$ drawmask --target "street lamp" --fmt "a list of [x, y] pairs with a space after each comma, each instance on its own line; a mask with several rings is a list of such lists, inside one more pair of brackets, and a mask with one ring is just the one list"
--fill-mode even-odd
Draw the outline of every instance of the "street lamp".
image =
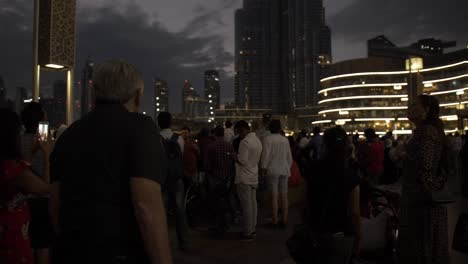
[[406, 69], [409, 72], [408, 77], [408, 91], [409, 102], [412, 103], [418, 95], [422, 93], [422, 89], [421, 85], [422, 81], [422, 77], [419, 70], [423, 69], [423, 59], [420, 57], [410, 57], [405, 61]]
[[73, 70], [75, 62], [76, 18], [76, 0], [34, 0], [34, 7], [33, 47], [33, 58], [32, 71], [33, 75], [32, 98], [35, 102], [39, 101], [40, 87], [40, 76], [41, 68], [56, 71], [67, 71], [67, 88], [66, 111], [66, 123], [71, 124], [73, 117]]

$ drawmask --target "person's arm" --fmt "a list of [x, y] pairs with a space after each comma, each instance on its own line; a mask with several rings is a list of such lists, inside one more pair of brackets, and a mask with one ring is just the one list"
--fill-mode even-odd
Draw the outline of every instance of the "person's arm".
[[184, 148], [185, 142], [182, 136], [179, 135], [178, 139], [178, 143], [181, 149], [181, 153], [184, 153]]
[[49, 193], [51, 188], [49, 184], [46, 183], [40, 178], [31, 171], [32, 170], [27, 169], [21, 173], [16, 177], [14, 182], [16, 186], [17, 186], [23, 190], [24, 192], [34, 194], [45, 194]]
[[130, 174], [129, 180], [131, 195], [131, 199], [134, 209], [136, 218], [142, 238], [144, 247], [147, 255], [153, 264], [172, 263], [166, 216], [161, 193], [161, 184], [165, 183], [165, 178], [167, 174], [167, 158], [163, 150], [163, 146], [158, 129], [150, 117], [145, 117], [135, 121], [134, 128], [130, 135], [128, 145], [128, 162]]
[[288, 168], [291, 168], [292, 166], [293, 161], [292, 156], [291, 150], [289, 144], [289, 142], [286, 142], [284, 145], [284, 151], [286, 151], [287, 155], [286, 159], [288, 166]]
[[60, 183], [55, 181], [52, 185], [49, 202], [49, 214], [51, 222], [56, 235], [59, 233], [59, 222], [60, 200]]
[[360, 250], [361, 238], [362, 238], [360, 210], [360, 189], [359, 185], [352, 190], [350, 202], [352, 222], [354, 227], [355, 238], [354, 247], [354, 254], [359, 255]]
[[236, 160], [239, 164], [244, 165], [248, 162], [248, 143], [246, 140], [242, 140], [239, 147], [239, 152]]
[[266, 171], [270, 160], [271, 150], [271, 144], [269, 143], [269, 139], [265, 138], [264, 141], [263, 145], [263, 149], [261, 157], [261, 167], [265, 174], [265, 169]]
[[130, 178], [131, 195], [136, 217], [148, 256], [153, 264], [168, 264], [172, 263], [171, 251], [169, 245], [168, 231], [166, 217], [166, 212], [163, 203], [162, 194], [160, 184], [154, 181], [143, 178], [135, 177]]

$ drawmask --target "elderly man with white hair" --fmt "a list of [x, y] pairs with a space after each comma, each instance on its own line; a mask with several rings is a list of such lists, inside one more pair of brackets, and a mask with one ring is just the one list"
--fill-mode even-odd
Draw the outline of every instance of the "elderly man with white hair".
[[165, 181], [166, 164], [158, 129], [151, 118], [139, 113], [144, 86], [141, 74], [132, 64], [119, 60], [111, 60], [96, 66], [93, 82], [95, 93], [95, 109], [78, 121], [72, 124], [60, 137], [51, 156], [51, 175], [53, 186], [50, 208], [52, 219], [57, 235], [57, 242], [54, 248], [54, 263], [172, 263], [168, 235], [165, 211], [161, 191], [161, 184]]

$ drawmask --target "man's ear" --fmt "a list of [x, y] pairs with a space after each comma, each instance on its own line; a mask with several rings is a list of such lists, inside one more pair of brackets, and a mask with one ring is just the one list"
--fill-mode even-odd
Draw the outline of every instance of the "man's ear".
[[137, 90], [135, 95], [134, 102], [135, 105], [137, 109], [140, 109], [142, 98], [142, 92], [141, 90]]

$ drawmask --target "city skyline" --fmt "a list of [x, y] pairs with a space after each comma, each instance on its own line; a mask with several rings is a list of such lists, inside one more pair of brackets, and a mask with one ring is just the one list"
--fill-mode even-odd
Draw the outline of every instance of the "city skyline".
[[[124, 1], [86, 1], [78, 1], [78, 16], [77, 57], [75, 81], [88, 53], [98, 62], [104, 59], [116, 57], [127, 59], [143, 71], [146, 85], [146, 92], [143, 111], [150, 112], [153, 98], [152, 83], [155, 74], [168, 80], [169, 87], [174, 87], [174, 97], [169, 104], [175, 109], [181, 109], [179, 101], [181, 91], [175, 89], [182, 79], [191, 79], [197, 92], [203, 90], [203, 71], [210, 69], [220, 70], [223, 101], [233, 98], [233, 37], [234, 10], [240, 7], [240, 1], [219, 0], [195, 1], [173, 1], [169, 3], [162, 1], [140, 1], [129, 4]], [[373, 1], [349, 1], [325, 0], [324, 4], [327, 11], [327, 21], [333, 33], [333, 56], [335, 62], [356, 57], [365, 57], [366, 40], [383, 33], [400, 45], [406, 45], [419, 39], [432, 37], [445, 40], [458, 40], [459, 48], [465, 46], [468, 41], [468, 37], [464, 28], [464, 5], [468, 7], [468, 3], [453, 0], [442, 3], [438, 1], [393, 1], [384, 5], [379, 5]], [[2, 26], [8, 25], [8, 31], [3, 27], [0, 44], [3, 49], [9, 51], [3, 57], [7, 64], [0, 65], [0, 74], [3, 78], [10, 98], [15, 94], [14, 89], [18, 87], [30, 87], [32, 6], [26, 1], [1, 0], [2, 6], [0, 18]], [[53, 80], [65, 77], [47, 73], [42, 77], [43, 85], [51, 86]], [[388, 12], [395, 9], [402, 12]]]

